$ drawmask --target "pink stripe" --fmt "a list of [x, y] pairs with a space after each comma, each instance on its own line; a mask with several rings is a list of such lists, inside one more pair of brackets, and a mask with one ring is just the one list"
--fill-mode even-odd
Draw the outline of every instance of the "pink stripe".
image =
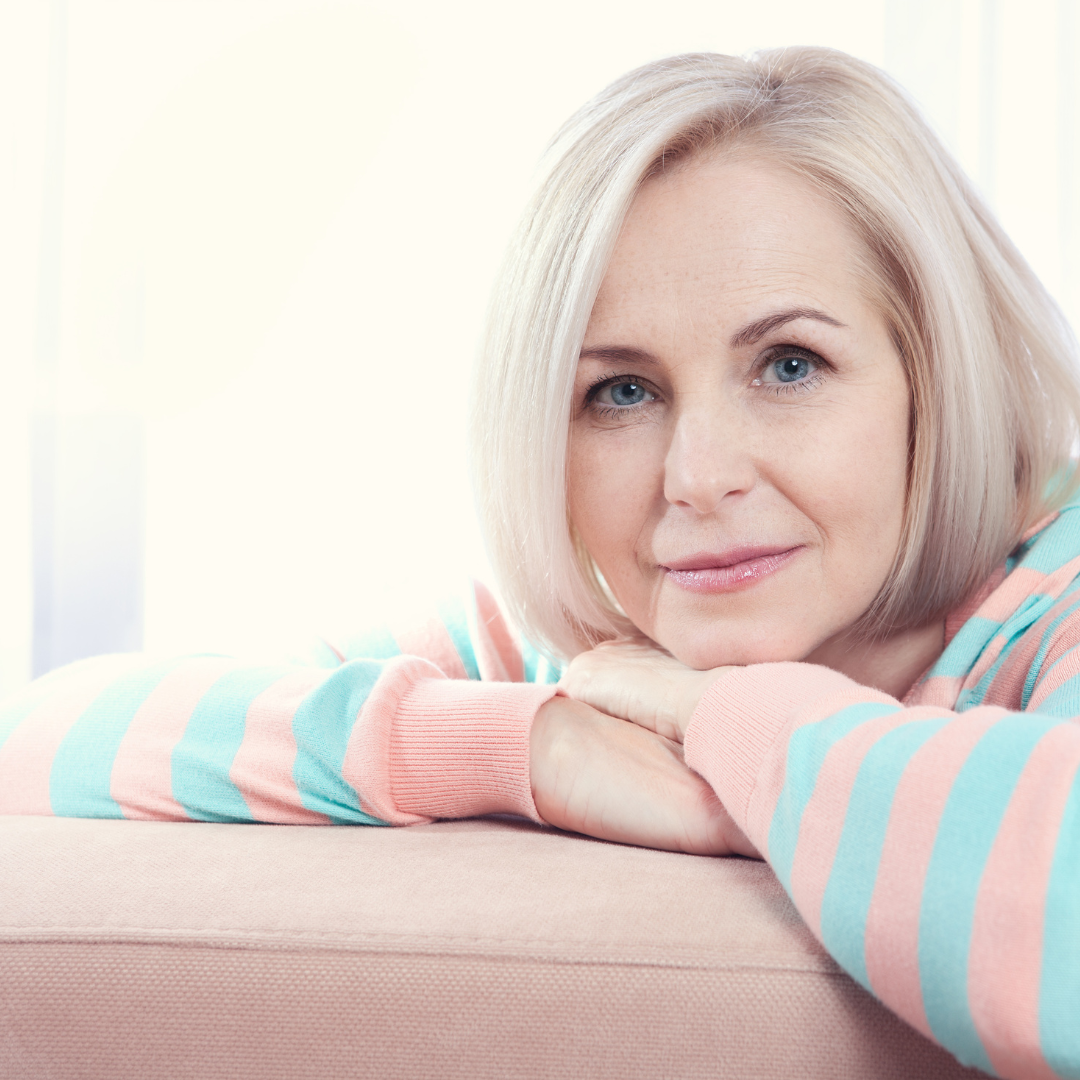
[[791, 894], [809, 928], [820, 938], [821, 933], [820, 920], [821, 905], [844, 827], [848, 805], [857, 774], [868, 751], [887, 733], [910, 722], [925, 718], [925, 713], [914, 710], [903, 711], [862, 724], [834, 745], [824, 758], [812, 795], [803, 812], [791, 874]]
[[1025, 600], [1036, 594], [1051, 594], [1051, 590], [1047, 587], [1048, 579], [1044, 573], [1027, 567], [1018, 567], [1004, 579], [1003, 583], [987, 598], [974, 614], [995, 622], [1003, 622], [1017, 610]]
[[0, 814], [37, 815], [52, 816], [49, 784], [52, 765], [57, 751], [67, 733], [103, 690], [125, 672], [145, 661], [140, 655], [105, 656], [72, 672], [70, 685], [58, 680], [59, 689], [28, 714], [0, 748]]
[[1074, 581], [1080, 572], [1080, 557], [1075, 557], [1062, 566], [1056, 569], [1046, 577], [1041, 588], [1037, 591], [1044, 595], [1058, 597]]
[[963, 677], [935, 676], [920, 683], [916, 683], [902, 701], [905, 706], [931, 706], [953, 710], [964, 685]]
[[1054, 630], [1052, 640], [1042, 659], [1040, 668], [1036, 678], [1036, 686], [1056, 663], [1075, 649], [1080, 637], [1080, 595], [1074, 594], [1055, 605], [1051, 612], [1040, 621], [1039, 626], [1059, 617], [1059, 613], [1076, 604], [1079, 608], [1063, 619]]
[[416, 657], [404, 656], [387, 662], [367, 697], [353, 725], [342, 766], [342, 778], [354, 789], [366, 813], [394, 825], [428, 822], [430, 818], [400, 810], [394, 800], [390, 758], [394, 719], [400, 701], [421, 678], [443, 678], [430, 662]]
[[431, 617], [423, 624], [393, 632], [399, 648], [403, 655], [423, 658], [433, 663], [448, 677], [454, 679], [467, 679], [468, 675], [451, 637], [444, 624], [437, 618]]
[[[1023, 690], [1029, 670], [1029, 664], [1023, 664], [1020, 657], [1015, 655], [1024, 645], [1023, 640], [1005, 659], [983, 694], [982, 703], [989, 705], [996, 705], [1016, 711], [1020, 711]], [[1032, 641], [1037, 648], [1040, 637], [1032, 634]]]
[[241, 792], [253, 816], [260, 821], [288, 824], [318, 825], [331, 823], [329, 816], [310, 810], [304, 806], [293, 776], [297, 747], [292, 727], [295, 712], [306, 696], [330, 675], [326, 670], [304, 668], [284, 676], [261, 693], [252, 701], [246, 714], [244, 736], [230, 770], [230, 779]]
[[483, 584], [474, 580], [473, 584], [477, 616], [477, 663], [482, 681], [524, 682], [524, 668], [520, 650], [513, 638], [495, 598]]
[[119, 805], [126, 818], [138, 820], [189, 820], [189, 816], [172, 795], [171, 758], [173, 750], [182, 737], [192, 713], [203, 696], [220, 677], [237, 666], [235, 661], [217, 657], [200, 657], [186, 661], [166, 675], [148, 695], [135, 714], [119, 746], [111, 774], [110, 795]]
[[1065, 806], [1080, 763], [1080, 724], [1064, 723], [1050, 730], [1034, 749], [1018, 781], [999, 828], [980, 883], [973, 920], [968, 973], [968, 996], [973, 1019], [997, 1075], [1053, 1079], [1055, 1075], [1041, 1054], [1038, 1017], [1045, 900]]
[[1025, 543], [1038, 533], [1056, 520], [1060, 515], [1060, 511], [1054, 511], [1040, 519], [1026, 530], [1020, 540], [1020, 544]]
[[996, 568], [984, 584], [964, 603], [960, 607], [949, 613], [946, 618], [945, 635], [945, 644], [948, 645], [959, 630], [979, 609], [989, 596], [999, 588], [1006, 578], [1006, 568], [1004, 563]]
[[[954, 718], [913, 754], [896, 788], [865, 930], [865, 955], [868, 977], [875, 993], [893, 1010], [928, 1037], [932, 1037], [924, 1010], [918, 966], [919, 919], [923, 887], [941, 816], [956, 776], [983, 734], [1007, 714], [1005, 710], [993, 707], [979, 707]], [[925, 719], [941, 715], [928, 710]]]

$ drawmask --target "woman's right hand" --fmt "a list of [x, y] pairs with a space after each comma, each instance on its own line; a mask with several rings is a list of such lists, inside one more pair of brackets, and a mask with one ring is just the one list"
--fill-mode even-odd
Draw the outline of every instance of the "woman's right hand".
[[581, 702], [559, 695], [545, 703], [538, 712], [531, 731], [530, 763], [533, 798], [540, 816], [552, 826], [604, 839], [635, 845], [705, 855], [740, 854], [759, 857], [757, 852], [732, 820], [705, 780], [685, 766], [680, 745], [634, 724], [610, 716]]

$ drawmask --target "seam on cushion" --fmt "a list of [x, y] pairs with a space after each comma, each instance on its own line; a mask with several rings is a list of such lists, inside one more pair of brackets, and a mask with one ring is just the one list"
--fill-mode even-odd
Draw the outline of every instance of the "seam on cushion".
[[[35, 934], [34, 940], [41, 940], [36, 935], [50, 934], [55, 936], [77, 934], [115, 941], [132, 934], [146, 933], [177, 936], [234, 934], [246, 936], [265, 935], [269, 937], [321, 937], [342, 940], [402, 939], [440, 941], [481, 942], [520, 944], [566, 944], [566, 938], [526, 938], [483, 935], [455, 935], [423, 934], [411, 932], [381, 932], [374, 934], [351, 932], [242, 927], [188, 928], [166, 927], [140, 927], [106, 929], [93, 926], [0, 926], [0, 943], [15, 940], [21, 935]], [[683, 947], [656, 944], [633, 947], [662, 949]], [[617, 947], [626, 948], [626, 942], [614, 942]], [[700, 943], [684, 947], [701, 948]]]
[[[624, 946], [612, 946], [612, 954], [585, 953], [579, 956], [564, 956], [545, 954], [519, 947], [513, 951], [478, 956], [466, 947], [473, 939], [420, 939], [420, 947], [406, 948], [401, 946], [417, 939], [412, 935], [402, 935], [408, 942], [387, 942], [385, 948], [371, 947], [378, 942], [359, 943], [337, 942], [323, 945], [303, 940], [296, 942], [236, 941], [134, 940], [111, 937], [64, 939], [53, 936], [23, 940], [0, 940], [0, 952], [6, 946], [33, 948], [42, 944], [108, 947], [199, 949], [214, 951], [331, 952], [362, 954], [470, 957], [495, 961], [524, 960], [570, 966], [598, 966], [664, 968], [713, 971], [772, 971], [837, 976], [849, 981], [849, 976], [826, 954], [803, 961], [778, 960], [770, 964], [759, 957], [745, 960], [701, 957], [699, 947], [685, 946], [680, 950], [687, 955], [672, 958], [670, 948], [656, 948], [663, 955], [655, 957], [626, 957]], [[457, 949], [421, 947], [425, 944], [460, 945]]]

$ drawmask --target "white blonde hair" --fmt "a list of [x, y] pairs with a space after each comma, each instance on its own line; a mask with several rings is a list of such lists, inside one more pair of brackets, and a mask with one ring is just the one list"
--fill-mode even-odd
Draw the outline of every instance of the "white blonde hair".
[[926, 624], [963, 600], [1016, 545], [1027, 526], [1066, 499], [1076, 483], [1070, 458], [1080, 418], [1076, 341], [1060, 311], [906, 94], [876, 67], [830, 49], [796, 48], [759, 53], [749, 59], [694, 53], [653, 62], [622, 77], [582, 108], [557, 134], [497, 284], [477, 372], [472, 420], [474, 479], [492, 564], [512, 616], [533, 643], [562, 658], [631, 629], [567, 518], [566, 463], [573, 382], [590, 313], [626, 212], [643, 181], [699, 153], [737, 148], [793, 169], [842, 208], [867, 246], [873, 300], [885, 319], [907, 372], [912, 403], [909, 480], [901, 540], [892, 571], [859, 626], [868, 635]]

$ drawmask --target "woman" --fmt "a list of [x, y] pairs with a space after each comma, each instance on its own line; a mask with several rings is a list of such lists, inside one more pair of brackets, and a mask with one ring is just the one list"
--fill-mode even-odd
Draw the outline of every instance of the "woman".
[[1080, 553], [1071, 451], [1080, 423], [1074, 343], [1059, 312], [903, 95], [876, 69], [832, 51], [791, 50], [746, 61], [707, 55], [672, 58], [627, 75], [588, 105], [562, 130], [499, 285], [479, 374], [474, 428], [481, 509], [512, 620], [549, 655], [570, 661], [557, 692], [558, 670], [514, 638], [486, 591], [424, 623], [323, 647], [303, 665], [254, 668], [221, 658], [102, 658], [46, 676], [0, 713], [0, 813], [390, 824], [507, 811], [611, 839], [690, 851], [767, 857], [809, 924], [843, 967], [907, 1020], [969, 1063], [1009, 1076], [1080, 1075], [1080, 881], [1078, 618], [1072, 600]]

